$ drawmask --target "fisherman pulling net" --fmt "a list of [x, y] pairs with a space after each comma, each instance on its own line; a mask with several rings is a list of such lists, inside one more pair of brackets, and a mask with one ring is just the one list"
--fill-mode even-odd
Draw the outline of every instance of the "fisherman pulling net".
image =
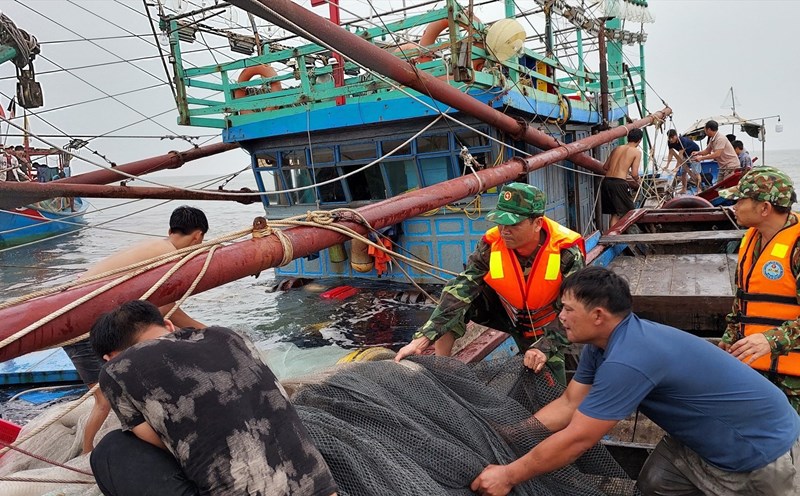
[[[371, 496], [376, 494], [437, 495], [473, 494], [469, 485], [486, 465], [511, 462], [529, 450], [548, 435], [547, 429], [531, 418], [531, 414], [561, 394], [563, 389], [546, 374], [535, 374], [523, 366], [521, 357], [467, 365], [451, 358], [417, 357], [399, 364], [389, 361], [355, 363], [339, 366], [326, 375], [286, 383], [297, 411], [311, 438], [324, 457], [339, 487], [339, 494]], [[512, 495], [636, 495], [634, 483], [601, 445], [585, 453], [575, 464], [516, 486]], [[79, 456], [82, 422], [72, 415], [24, 443], [22, 447], [50, 459], [85, 469], [88, 465], [86, 456]], [[28, 478], [53, 481], [82, 479], [86, 477], [16, 452], [10, 452], [0, 459], [0, 477]], [[5, 495], [43, 494], [57, 489], [60, 494], [101, 494], [95, 485], [61, 483], [3, 482], [15, 486], [1, 492]], [[41, 417], [30, 424], [26, 431], [47, 421]], [[46, 412], [42, 417], [53, 417], [53, 412]]]

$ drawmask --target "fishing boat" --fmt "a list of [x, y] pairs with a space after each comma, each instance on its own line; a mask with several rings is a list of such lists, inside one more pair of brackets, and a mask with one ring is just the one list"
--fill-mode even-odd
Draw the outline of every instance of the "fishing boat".
[[[0, 249], [51, 237], [79, 229], [86, 224], [83, 217], [89, 205], [80, 198], [46, 198], [38, 202], [16, 206], [12, 209], [0, 210]], [[36, 82], [33, 61], [40, 51], [39, 44], [35, 37], [20, 29], [5, 15], [0, 14], [0, 63], [12, 61], [17, 67], [17, 98], [19, 106], [25, 109], [33, 109], [43, 105], [43, 97], [40, 85]], [[69, 170], [70, 155], [64, 154], [54, 149], [37, 149], [29, 147], [27, 133], [23, 139], [24, 152], [27, 160], [41, 158], [45, 163], [35, 172], [38, 182], [46, 182], [57, 178], [59, 174]], [[50, 156], [54, 156], [58, 162], [49, 167], [47, 161]]]
[[56, 198], [23, 207], [17, 207], [12, 210], [0, 211], [0, 248], [6, 248], [75, 231], [86, 225], [84, 215], [88, 209], [88, 203], [79, 198], [72, 199]]
[[[521, 12], [508, 3], [503, 18], [492, 18], [452, 0], [439, 8], [411, 7], [380, 14], [378, 21], [354, 15], [350, 6], [331, 4], [331, 20], [345, 27], [336, 47], [318, 38], [316, 30], [306, 27], [279, 39], [262, 39], [257, 32], [219, 31], [210, 22], [189, 22], [190, 12], [161, 16], [159, 22], [173, 55], [180, 124], [221, 129], [224, 142], [237, 143], [251, 155], [252, 169], [269, 219], [282, 219], [314, 209], [352, 208], [371, 204], [499, 164], [516, 156], [526, 156], [589, 136], [594, 130], [615, 124], [646, 108], [643, 49], [647, 34], [623, 30], [624, 21], [646, 19], [646, 9], [640, 1], [620, 2], [623, 8], [604, 23], [582, 7], [538, 1], [532, 10]], [[491, 187], [475, 195], [389, 225], [380, 233], [402, 253], [448, 271], [460, 272], [467, 256], [489, 226], [482, 217], [496, 202], [497, 190]], [[596, 180], [582, 156], [528, 173], [524, 179], [548, 193], [547, 216], [584, 234], [596, 229]], [[359, 241], [296, 259], [276, 270], [279, 275], [297, 277], [365, 277], [434, 282], [438, 279], [403, 261], [392, 271]], [[245, 56], [233, 61], [196, 67], [183, 62], [182, 52], [201, 35], [227, 38], [234, 52]], [[504, 111], [505, 118], [539, 131], [538, 140], [526, 140], [496, 123], [481, 122], [477, 106]], [[440, 99], [445, 89], [436, 89], [437, 101], [423, 94], [436, 86], [446, 85], [454, 101], [468, 102], [466, 107]], [[426, 76], [422, 87], [400, 77], [401, 70], [387, 66], [400, 61], [413, 79]], [[544, 15], [544, 36], [531, 36], [536, 29], [531, 18]], [[205, 9], [207, 17], [217, 13], [231, 19], [230, 6]], [[639, 47], [638, 61], [632, 63], [622, 48], [627, 45]], [[598, 70], [592, 73], [584, 62], [587, 57], [598, 59]], [[601, 161], [611, 148], [603, 143], [594, 152]], [[284, 28], [278, 8], [268, 20]], [[569, 26], [559, 31], [557, 43], [553, 26], [558, 22]], [[379, 56], [384, 69], [375, 70]]]

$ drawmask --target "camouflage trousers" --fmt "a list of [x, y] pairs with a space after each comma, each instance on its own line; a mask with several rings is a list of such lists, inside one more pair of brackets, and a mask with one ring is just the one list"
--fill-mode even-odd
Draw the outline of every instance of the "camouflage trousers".
[[761, 374], [778, 387], [786, 396], [791, 406], [800, 414], [800, 377], [778, 374], [772, 374], [768, 372], [761, 372]]
[[531, 347], [533, 347], [543, 352], [548, 358], [546, 364], [554, 380], [562, 386], [566, 387], [566, 371], [564, 349], [570, 345], [564, 333], [559, 329], [556, 321], [548, 325], [543, 338], [534, 340], [526, 339], [511, 320], [495, 292], [490, 289], [485, 289], [481, 294], [470, 306], [465, 314], [463, 326], [466, 330], [466, 323], [470, 321], [494, 329], [509, 333], [515, 340], [522, 354]]

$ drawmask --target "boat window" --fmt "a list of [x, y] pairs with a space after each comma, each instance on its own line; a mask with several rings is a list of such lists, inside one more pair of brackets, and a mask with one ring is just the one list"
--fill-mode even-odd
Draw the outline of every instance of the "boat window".
[[340, 162], [346, 162], [370, 160], [377, 158], [377, 147], [375, 142], [369, 142], [367, 143], [357, 143], [344, 145], [340, 145]]
[[[386, 198], [386, 188], [379, 163], [362, 171], [354, 174], [344, 179], [346, 180], [352, 201], [377, 200]], [[355, 166], [350, 166], [340, 167], [345, 175], [363, 166]]]
[[[382, 147], [382, 154], [384, 155], [388, 153], [396, 148], [400, 146], [405, 142], [407, 138], [405, 139], [399, 139], [395, 140], [391, 139], [384, 140], [381, 145]], [[411, 142], [402, 147], [396, 152], [391, 157], [410, 156], [412, 152], [411, 147]]]
[[[456, 132], [457, 139], [456, 142], [456, 146], [460, 148], [460, 146], [466, 146], [470, 148], [474, 147], [487, 146], [489, 145], [489, 139], [472, 130], [465, 130]], [[478, 128], [480, 131], [486, 133], [487, 130]]]
[[281, 161], [281, 166], [284, 168], [305, 167], [308, 165], [306, 157], [306, 149], [301, 149], [297, 150], [291, 150], [280, 153]]
[[387, 161], [382, 164], [388, 181], [389, 195], [396, 195], [410, 190], [419, 188], [420, 184], [416, 160]]
[[266, 169], [276, 167], [277, 161], [274, 154], [264, 153], [257, 153], [256, 156], [256, 166], [261, 169]]
[[450, 156], [419, 158], [420, 169], [422, 172], [424, 186], [429, 186], [455, 177], [453, 171], [451, 164]]
[[301, 169], [292, 169], [286, 168], [282, 170], [286, 189], [309, 187], [301, 190], [288, 193], [291, 199], [293, 204], [311, 204], [315, 203], [315, 193], [313, 187], [310, 187], [313, 181], [309, 169], [305, 168]]
[[424, 136], [417, 139], [417, 153], [426, 153], [450, 151], [448, 135], [431, 135], [429, 136]]
[[335, 156], [333, 147], [313, 147], [312, 150], [311, 160], [314, 165], [331, 164], [335, 164]]
[[[259, 190], [267, 192], [282, 190], [284, 186], [278, 182], [279, 177], [276, 170], [258, 170], [256, 178], [257, 182], [259, 182]], [[267, 195], [268, 201], [270, 205], [288, 205], [288, 197], [284, 194], [271, 193]]]
[[[345, 202], [347, 201], [341, 179], [326, 184], [318, 186], [319, 198], [321, 202]], [[323, 183], [335, 179], [339, 176], [337, 167], [315, 167], [314, 170], [317, 183]]]

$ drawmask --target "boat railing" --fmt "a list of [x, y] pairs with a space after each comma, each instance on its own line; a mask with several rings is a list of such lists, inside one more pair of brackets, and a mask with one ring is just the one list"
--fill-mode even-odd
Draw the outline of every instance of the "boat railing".
[[[255, 40], [262, 44], [263, 54], [229, 62], [193, 67], [182, 58], [182, 45], [193, 38], [193, 33], [187, 33], [187, 22], [178, 17], [162, 19], [162, 26], [169, 34], [177, 82], [178, 104], [181, 124], [224, 129], [305, 112], [311, 107], [317, 109], [345, 104], [356, 99], [360, 103], [406, 97], [388, 79], [369, 72], [355, 64], [337, 57], [327, 48], [315, 43], [292, 46]], [[598, 108], [594, 96], [599, 94], [599, 73], [587, 71], [582, 63], [576, 70], [558, 59], [524, 48], [519, 55], [501, 63], [483, 46], [487, 26], [453, 0], [448, 0], [445, 7], [366, 29], [346, 26], [362, 38], [414, 64], [416, 70], [424, 71], [466, 91], [486, 94], [487, 90], [500, 88], [498, 94], [514, 92], [537, 101], [548, 101], [562, 108], [561, 115], [550, 117], [568, 120], [570, 105]], [[619, 70], [609, 72], [613, 108], [624, 107], [634, 102], [633, 92], [639, 85], [631, 86], [627, 76]], [[434, 41], [421, 45], [417, 34], [422, 28], [432, 32]], [[212, 93], [201, 98], [188, 95], [191, 89]], [[630, 67], [632, 74], [640, 74], [638, 67]]]

